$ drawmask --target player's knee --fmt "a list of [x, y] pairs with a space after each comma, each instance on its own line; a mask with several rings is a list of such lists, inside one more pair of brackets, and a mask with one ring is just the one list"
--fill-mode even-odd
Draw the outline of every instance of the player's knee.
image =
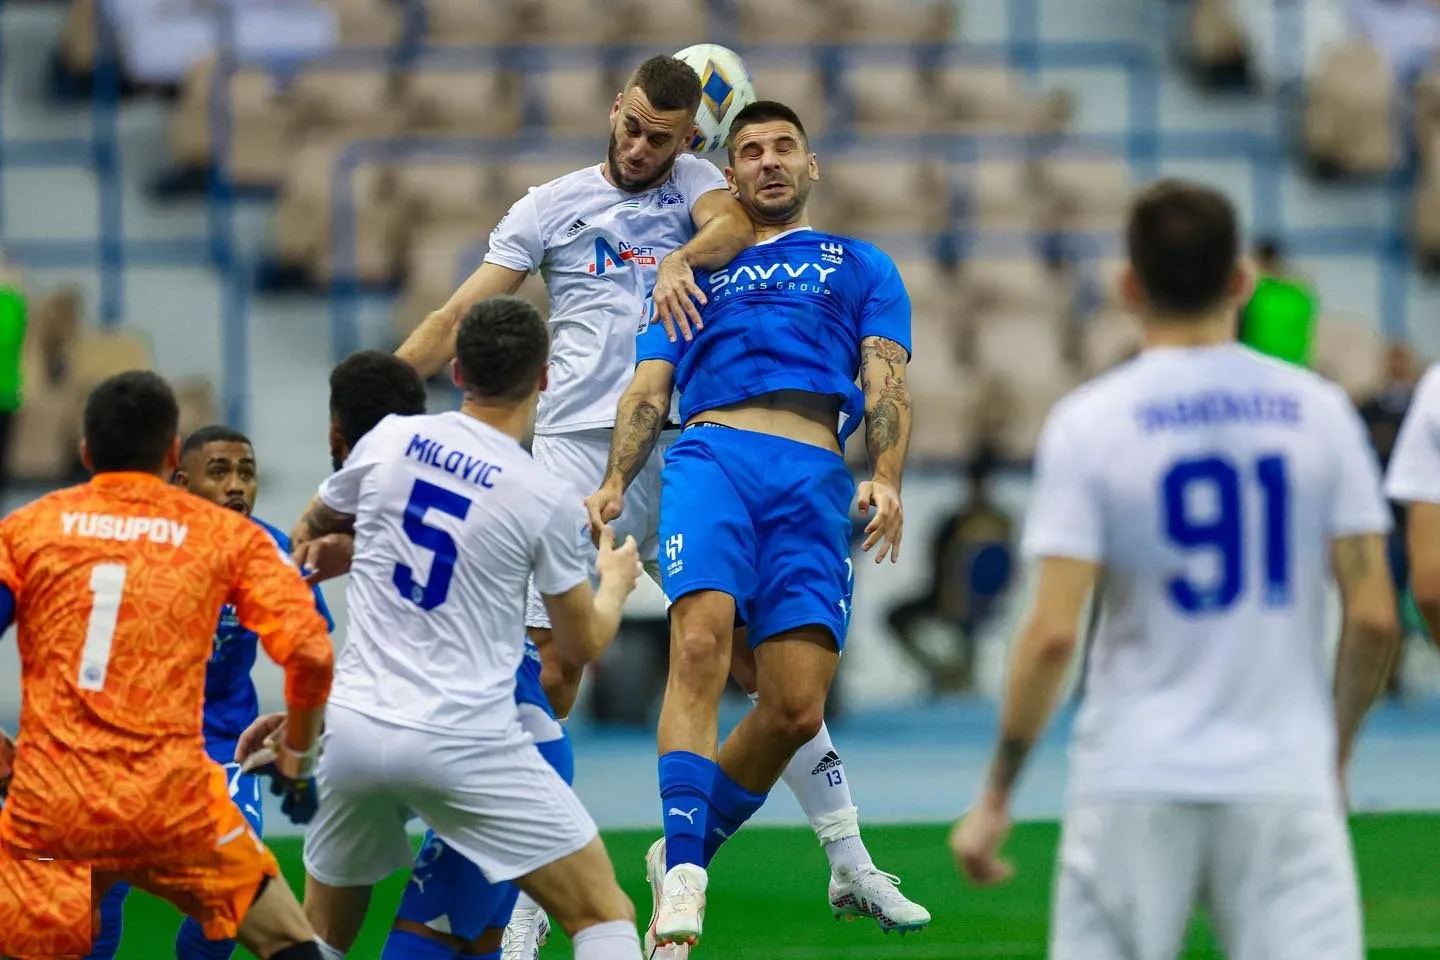
[[728, 676], [731, 656], [729, 635], [723, 636], [703, 625], [685, 625], [674, 635], [671, 652], [671, 674], [682, 682], [698, 685], [709, 685], [718, 677]]
[[766, 698], [762, 698], [756, 703], [767, 732], [774, 738], [798, 747], [808, 742], [818, 734], [824, 722], [824, 701], [813, 702], [806, 699], [795, 699], [776, 697], [773, 703], [766, 703]]

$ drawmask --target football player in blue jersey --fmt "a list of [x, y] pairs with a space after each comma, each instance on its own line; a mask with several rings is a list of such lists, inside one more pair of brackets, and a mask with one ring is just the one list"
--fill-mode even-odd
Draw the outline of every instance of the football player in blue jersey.
[[[853, 572], [849, 547], [850, 509], [857, 492], [841, 450], [863, 417], [872, 475], [858, 487], [859, 510], [871, 516], [863, 549], [897, 560], [903, 526], [900, 490], [912, 415], [906, 372], [910, 346], [910, 301], [892, 259], [872, 244], [811, 229], [805, 201], [820, 172], [799, 117], [783, 104], [760, 100], [739, 112], [730, 130], [728, 181], [756, 226], [757, 243], [719, 271], [696, 271], [708, 299], [702, 310], [703, 328], [691, 341], [669, 339], [658, 323], [641, 329], [634, 380], [619, 403], [606, 482], [589, 500], [593, 526], [619, 515], [625, 487], [648, 457], [665, 425], [673, 390], [678, 390], [683, 432], [668, 450], [662, 477], [659, 539], [662, 587], [671, 600], [671, 665], [659, 728], [659, 777], [665, 834], [647, 858], [655, 906], [646, 949], [696, 943], [702, 931], [708, 865], [719, 846], [758, 810], [793, 755], [819, 728], [850, 618]], [[831, 880], [834, 913], [876, 916], [886, 931], [917, 929], [929, 923], [929, 912], [900, 896], [893, 879], [868, 864]], [[718, 707], [730, 667], [732, 626], [746, 624], [758, 676], [758, 704], [718, 747]]]
[[[228, 771], [230, 795], [258, 835], [263, 832], [261, 777], [242, 771], [234, 758], [238, 739], [259, 714], [258, 699], [251, 675], [257, 656], [258, 636], [239, 623], [233, 606], [223, 606], [206, 675], [203, 727], [208, 755]], [[174, 483], [205, 499], [249, 517], [265, 529], [288, 557], [292, 548], [287, 534], [252, 515], [258, 489], [258, 467], [252, 442], [242, 433], [223, 425], [210, 425], [194, 431], [184, 442]], [[110, 960], [115, 956], [122, 934], [123, 905], [129, 890], [128, 884], [116, 884], [100, 902], [101, 933], [92, 944], [91, 960]], [[186, 917], [180, 927], [175, 946], [177, 960], [227, 960], [236, 946], [232, 940], [214, 941], [206, 939], [198, 922]], [[314, 591], [316, 606], [331, 629], [335, 626], [318, 587]]]
[[[511, 883], [491, 884], [472, 862], [427, 830], [381, 960], [499, 960], [500, 956], [532, 960], [549, 933], [549, 922], [538, 905]], [[363, 350], [348, 357], [332, 371], [330, 444], [333, 464], [338, 470], [360, 439], [389, 414], [410, 415], [425, 413], [425, 389], [413, 367], [392, 354]], [[522, 725], [533, 737], [540, 753], [568, 783], [573, 780], [574, 758], [569, 736], [557, 718], [546, 691], [561, 682], [558, 668], [545, 669], [540, 650], [527, 640], [525, 656], [516, 675], [515, 695]], [[296, 556], [317, 580], [345, 573], [354, 538], [332, 534], [301, 547]], [[249, 753], [262, 737], [274, 737], [284, 714], [275, 714], [252, 726], [240, 748], [241, 757]]]

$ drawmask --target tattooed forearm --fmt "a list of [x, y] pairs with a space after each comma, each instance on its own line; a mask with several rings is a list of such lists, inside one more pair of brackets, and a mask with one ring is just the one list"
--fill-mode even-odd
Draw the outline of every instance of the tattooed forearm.
[[1032, 746], [1031, 741], [1015, 738], [1003, 738], [999, 745], [990, 770], [990, 785], [1000, 792], [1009, 793], [1018, 779]]
[[911, 398], [906, 378], [907, 351], [900, 344], [884, 338], [872, 337], [862, 343], [861, 383], [866, 401], [866, 439], [872, 474], [898, 485], [907, 451], [912, 417]]
[[332, 509], [317, 498], [313, 502], [302, 520], [302, 525], [308, 534], [307, 539], [316, 539], [333, 534], [354, 534], [355, 517]]
[[607, 481], [620, 477], [627, 488], [647, 461], [663, 429], [668, 412], [667, 407], [647, 397], [623, 396], [620, 402], [606, 473]]

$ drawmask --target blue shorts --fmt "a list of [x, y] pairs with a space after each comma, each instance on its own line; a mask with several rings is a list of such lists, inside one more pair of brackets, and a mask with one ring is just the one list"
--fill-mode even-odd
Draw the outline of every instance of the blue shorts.
[[257, 835], [263, 835], [263, 825], [264, 821], [262, 796], [263, 778], [254, 774], [240, 774], [240, 765], [234, 761], [236, 741], [207, 741], [206, 750], [211, 759], [220, 764], [224, 769], [227, 777], [230, 797], [242, 813]]
[[825, 449], [766, 434], [727, 427], [688, 427], [667, 451], [662, 477], [659, 534], [662, 587], [671, 602], [700, 589], [724, 592], [735, 598], [738, 619], [748, 627], [751, 646], [801, 626], [823, 626], [832, 632], [838, 648], [843, 648], [853, 595], [850, 511], [855, 483], [841, 455]]

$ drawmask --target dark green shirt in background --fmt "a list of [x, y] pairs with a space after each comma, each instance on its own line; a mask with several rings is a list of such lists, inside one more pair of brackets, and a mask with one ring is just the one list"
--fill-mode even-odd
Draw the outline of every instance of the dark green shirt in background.
[[23, 346], [26, 332], [27, 314], [27, 300], [25, 294], [15, 286], [3, 285], [0, 289], [0, 412], [14, 412], [20, 407], [22, 392]]

